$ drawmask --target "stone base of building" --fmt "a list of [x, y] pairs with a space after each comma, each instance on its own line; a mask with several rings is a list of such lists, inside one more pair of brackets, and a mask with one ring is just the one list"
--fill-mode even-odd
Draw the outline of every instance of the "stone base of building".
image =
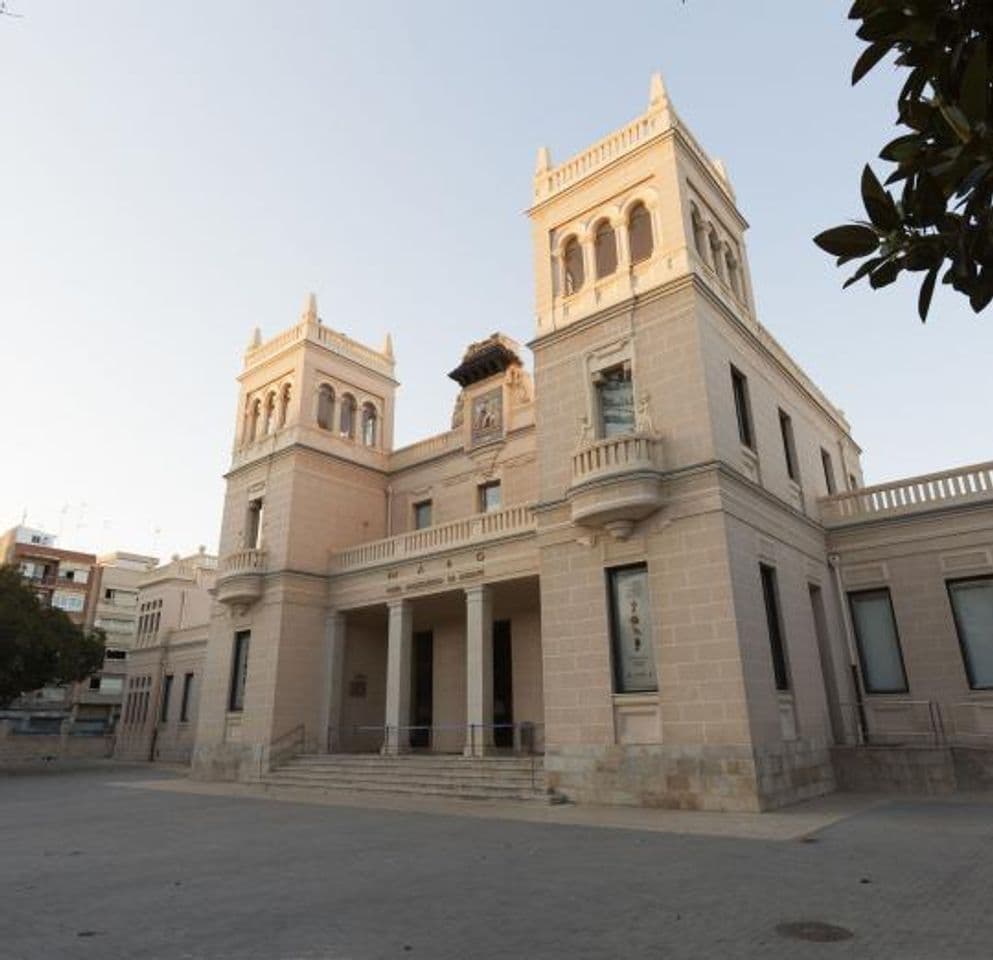
[[840, 788], [856, 792], [873, 792], [936, 795], [950, 794], [958, 790], [993, 790], [993, 749], [953, 746], [870, 745], [855, 747], [836, 747], [831, 751]]
[[835, 783], [828, 750], [823, 746], [791, 742], [774, 751], [757, 751], [746, 745], [708, 746], [624, 745], [597, 747], [573, 746], [546, 750], [545, 769], [548, 787], [578, 803], [632, 805], [687, 810], [756, 812], [775, 808], [834, 791]]
[[220, 745], [198, 746], [193, 749], [190, 777], [195, 780], [212, 781], [236, 781], [249, 782], [258, 781], [266, 771], [266, 759], [263, 755], [262, 747], [258, 745], [226, 743]]

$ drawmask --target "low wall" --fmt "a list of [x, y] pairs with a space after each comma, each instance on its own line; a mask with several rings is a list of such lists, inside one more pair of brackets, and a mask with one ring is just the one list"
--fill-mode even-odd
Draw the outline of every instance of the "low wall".
[[850, 791], [939, 795], [949, 794], [957, 790], [993, 790], [993, 750], [959, 746], [871, 746], [832, 748], [832, 756], [839, 788]]
[[4, 724], [0, 724], [0, 767], [7, 766], [49, 762], [53, 760], [71, 759], [102, 759], [113, 755], [114, 736], [99, 736], [59, 734], [15, 734], [6, 729]]

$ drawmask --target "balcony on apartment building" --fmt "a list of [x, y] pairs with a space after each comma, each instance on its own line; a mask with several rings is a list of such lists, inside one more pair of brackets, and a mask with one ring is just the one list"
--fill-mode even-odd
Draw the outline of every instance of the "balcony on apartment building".
[[993, 461], [867, 487], [823, 498], [819, 501], [821, 522], [824, 527], [831, 529], [895, 517], [919, 514], [982, 503], [993, 503]]
[[572, 479], [567, 494], [571, 507], [572, 522], [584, 526], [605, 529], [618, 539], [626, 539], [631, 533], [635, 524], [658, 509], [662, 504], [661, 471], [659, 466], [660, 442], [654, 434], [646, 431], [623, 434], [584, 442], [572, 456]]
[[221, 558], [218, 567], [216, 586], [216, 597], [221, 602], [229, 605], [248, 606], [262, 595], [264, 575], [266, 568], [266, 550], [257, 548], [249, 548], [233, 552]]

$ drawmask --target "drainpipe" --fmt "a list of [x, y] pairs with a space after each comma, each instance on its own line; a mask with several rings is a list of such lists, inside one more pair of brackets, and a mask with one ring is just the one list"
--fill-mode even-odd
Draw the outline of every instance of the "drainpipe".
[[832, 570], [849, 659], [849, 666], [856, 704], [859, 742], [869, 744], [868, 727], [858, 667], [857, 653], [849, 611], [844, 599], [845, 595], [842, 584], [840, 570], [840, 557], [836, 554], [829, 554], [828, 563]]

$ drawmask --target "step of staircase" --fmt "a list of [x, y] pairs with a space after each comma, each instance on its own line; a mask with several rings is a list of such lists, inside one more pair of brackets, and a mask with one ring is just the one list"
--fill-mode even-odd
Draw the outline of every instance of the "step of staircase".
[[542, 758], [524, 757], [463, 758], [458, 756], [406, 755], [397, 757], [370, 755], [306, 755], [291, 759], [264, 777], [263, 782], [267, 789], [291, 788], [312, 790], [325, 793], [342, 792], [380, 793], [413, 796], [449, 797], [465, 799], [530, 801], [547, 800]]

